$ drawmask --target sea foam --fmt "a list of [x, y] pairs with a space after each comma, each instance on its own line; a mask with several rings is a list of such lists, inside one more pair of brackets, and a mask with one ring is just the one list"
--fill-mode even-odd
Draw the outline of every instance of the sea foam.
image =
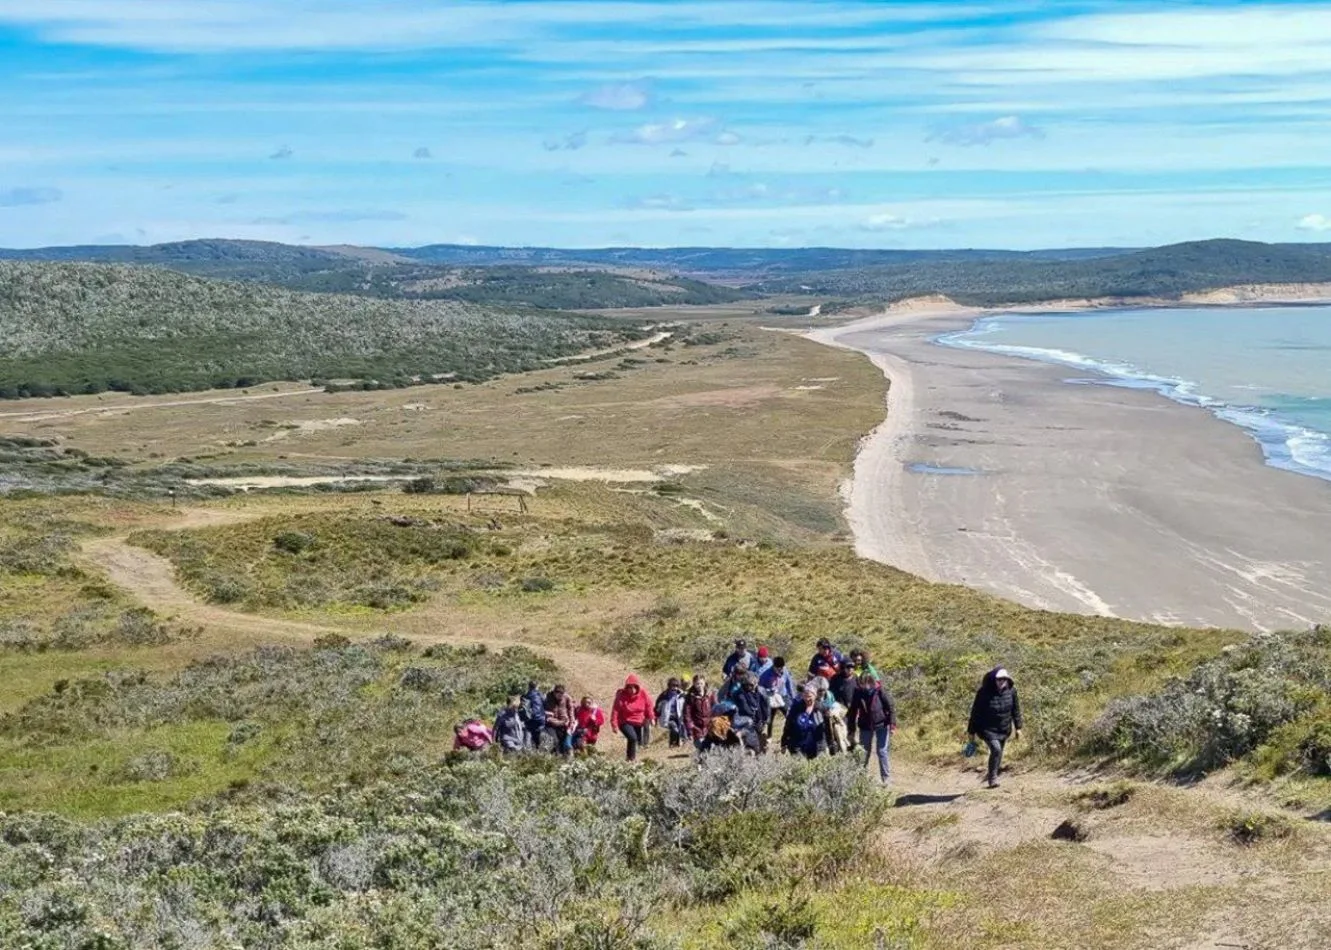
[[1108, 385], [1154, 391], [1184, 405], [1205, 408], [1221, 419], [1246, 430], [1261, 447], [1267, 464], [1277, 468], [1331, 481], [1331, 435], [1297, 424], [1264, 407], [1235, 405], [1200, 392], [1196, 381], [1153, 374], [1125, 362], [1105, 360], [1066, 350], [990, 342], [983, 338], [1001, 327], [999, 318], [987, 317], [978, 319], [969, 330], [940, 335], [932, 341], [948, 347], [977, 350], [1091, 371], [1099, 375], [1093, 379], [1069, 379], [1070, 383]]

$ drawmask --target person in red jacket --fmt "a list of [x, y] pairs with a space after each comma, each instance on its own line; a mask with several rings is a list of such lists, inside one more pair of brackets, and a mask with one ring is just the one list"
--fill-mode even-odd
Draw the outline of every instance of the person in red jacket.
[[635, 761], [638, 747], [644, 740], [646, 728], [656, 720], [652, 700], [642, 688], [640, 681], [635, 675], [631, 674], [626, 677], [624, 687], [617, 691], [612, 708], [610, 723], [612, 729], [623, 733], [627, 743], [627, 761]]
[[575, 718], [577, 726], [574, 738], [574, 749], [595, 749], [599, 736], [600, 728], [605, 724], [605, 714], [598, 704], [589, 696], [583, 696], [575, 712]]

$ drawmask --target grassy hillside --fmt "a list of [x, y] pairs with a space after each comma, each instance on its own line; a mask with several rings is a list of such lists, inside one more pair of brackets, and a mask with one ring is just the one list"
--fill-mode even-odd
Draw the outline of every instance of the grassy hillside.
[[1331, 281], [1331, 248], [1314, 245], [1273, 245], [1227, 240], [1195, 242], [1080, 261], [1039, 261], [1033, 260], [936, 262], [815, 272], [759, 283], [753, 289], [763, 292], [800, 292], [861, 300], [888, 301], [935, 293], [942, 293], [962, 303], [980, 306], [1027, 303], [1068, 298], [1123, 297], [1176, 297], [1185, 293], [1251, 283], [1314, 283]]
[[562, 270], [509, 266], [461, 268], [424, 265], [389, 264], [385, 265], [344, 267], [309, 273], [283, 282], [287, 287], [309, 291], [355, 293], [388, 298], [463, 301], [477, 304], [563, 310], [639, 308], [673, 305], [703, 305], [729, 302], [750, 296], [742, 292], [689, 279], [649, 274], [629, 274], [595, 270]]
[[419, 377], [450, 376], [470, 382], [542, 366], [546, 361], [635, 339], [643, 332], [627, 324], [594, 317], [523, 313], [458, 302], [395, 302], [347, 296], [300, 294], [256, 285], [205, 280], [154, 269], [99, 265], [0, 262], [0, 397], [117, 391], [149, 393], [251, 385], [262, 381], [337, 378], [403, 383]]
[[392, 299], [452, 300], [488, 305], [552, 310], [633, 308], [669, 305], [705, 305], [732, 301], [747, 296], [739, 291], [634, 267], [625, 272], [610, 272], [596, 260], [575, 266], [552, 259], [553, 267], [505, 265], [502, 257], [483, 258], [480, 263], [502, 266], [463, 267], [375, 249], [302, 247], [269, 242], [210, 239], [146, 246], [82, 246], [0, 251], [0, 260], [106, 263], [151, 265], [202, 277], [254, 281], [298, 291], [353, 294]]

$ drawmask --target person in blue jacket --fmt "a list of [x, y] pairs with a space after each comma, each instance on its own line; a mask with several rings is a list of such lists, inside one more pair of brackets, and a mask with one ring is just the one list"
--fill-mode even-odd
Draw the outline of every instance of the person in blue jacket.
[[795, 702], [796, 697], [794, 680], [789, 671], [784, 657], [776, 657], [766, 671], [759, 674], [759, 685], [768, 697], [771, 714], [767, 724], [767, 738], [771, 737], [774, 726], [775, 714], [779, 711], [784, 719]]
[[809, 759], [817, 758], [826, 748], [825, 716], [819, 705], [817, 690], [805, 687], [799, 702], [788, 713], [783, 731], [781, 744], [783, 749], [791, 754], [800, 754]]
[[734, 649], [726, 658], [722, 666], [723, 677], [729, 678], [737, 665], [743, 661], [747, 661], [747, 669], [751, 670], [757, 668], [757, 657], [747, 649], [747, 640], [740, 638], [734, 641]]
[[541, 744], [541, 738], [545, 729], [546, 720], [544, 695], [535, 681], [529, 681], [527, 692], [520, 698], [521, 712], [527, 735], [527, 741], [531, 749], [539, 751]]

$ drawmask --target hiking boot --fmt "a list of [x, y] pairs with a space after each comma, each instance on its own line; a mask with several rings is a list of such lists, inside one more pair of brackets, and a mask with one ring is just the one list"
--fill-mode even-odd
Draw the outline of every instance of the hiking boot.
[[986, 783], [989, 789], [998, 789], [1000, 785], [999, 781], [995, 778], [989, 778]]

